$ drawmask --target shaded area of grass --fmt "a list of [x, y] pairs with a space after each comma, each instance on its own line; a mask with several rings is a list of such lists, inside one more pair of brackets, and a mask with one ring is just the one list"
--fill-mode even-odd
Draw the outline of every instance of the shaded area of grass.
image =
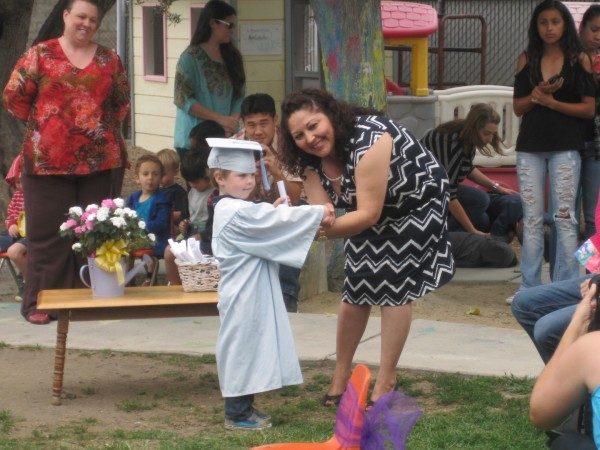
[[[241, 449], [273, 442], [322, 442], [331, 436], [335, 419], [335, 411], [321, 406], [321, 398], [329, 385], [331, 367], [323, 362], [303, 363], [304, 383], [257, 396], [255, 405], [272, 416], [273, 428], [258, 432], [234, 432], [223, 429], [223, 408], [213, 356], [147, 355], [148, 359], [157, 360], [153, 370], [160, 382], [149, 384], [115, 398], [114, 411], [129, 419], [110, 426], [104, 423], [102, 414], [62, 423], [58, 426], [39, 426], [27, 432], [26, 437], [17, 440], [11, 434], [22, 425], [9, 410], [0, 410], [0, 449], [102, 448], [107, 449], [155, 448], [162, 449]], [[449, 449], [544, 449], [545, 435], [532, 427], [528, 420], [528, 399], [533, 383], [532, 379], [511, 377], [476, 377], [426, 372], [401, 371], [398, 378], [399, 389], [416, 398], [424, 413], [410, 435], [408, 448], [412, 450]], [[79, 391], [85, 396], [77, 401], [92, 402], [102, 394], [93, 387], [85, 384]], [[88, 358], [119, 358], [125, 355], [115, 352], [85, 352]]]

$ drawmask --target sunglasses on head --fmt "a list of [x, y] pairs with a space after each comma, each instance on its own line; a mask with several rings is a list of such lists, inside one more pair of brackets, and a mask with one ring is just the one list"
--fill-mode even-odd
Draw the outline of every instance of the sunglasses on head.
[[228, 29], [233, 29], [235, 27], [235, 23], [233, 22], [229, 22], [219, 19], [215, 19], [216, 21], [226, 25]]

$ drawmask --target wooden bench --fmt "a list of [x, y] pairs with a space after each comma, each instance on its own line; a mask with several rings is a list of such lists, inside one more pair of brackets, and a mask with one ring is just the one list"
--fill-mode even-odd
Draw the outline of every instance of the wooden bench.
[[57, 336], [55, 352], [52, 404], [57, 405], [61, 404], [67, 335], [70, 321], [162, 318], [218, 315], [217, 304], [217, 292], [184, 292], [180, 286], [126, 287], [124, 296], [112, 298], [93, 298], [91, 289], [66, 289], [44, 290], [39, 293], [37, 307], [41, 310], [53, 310], [58, 312]]

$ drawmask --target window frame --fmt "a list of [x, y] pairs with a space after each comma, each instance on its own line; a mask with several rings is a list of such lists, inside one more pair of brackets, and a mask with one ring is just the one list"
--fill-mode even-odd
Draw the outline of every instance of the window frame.
[[[160, 4], [153, 2], [142, 4], [142, 56], [143, 76], [144, 80], [149, 81], [167, 83], [168, 81], [168, 75], [167, 40], [167, 21], [166, 14], [162, 13], [162, 30], [163, 34], [162, 38], [163, 44], [163, 74], [149, 74], [147, 73], [150, 55], [148, 54], [154, 47], [151, 42], [148, 42], [148, 35], [151, 34], [151, 38], [154, 42], [154, 29], [152, 29], [150, 34], [147, 28], [147, 10], [154, 14], [154, 9]], [[156, 55], [152, 55], [152, 59], [156, 60]]]

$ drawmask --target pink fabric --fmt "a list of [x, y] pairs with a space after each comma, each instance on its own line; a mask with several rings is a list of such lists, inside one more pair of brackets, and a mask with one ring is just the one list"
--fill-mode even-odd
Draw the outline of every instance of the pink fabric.
[[595, 214], [595, 218], [596, 234], [595, 234], [590, 238], [597, 250], [600, 250], [600, 198], [599, 196], [598, 201], [596, 207]]

